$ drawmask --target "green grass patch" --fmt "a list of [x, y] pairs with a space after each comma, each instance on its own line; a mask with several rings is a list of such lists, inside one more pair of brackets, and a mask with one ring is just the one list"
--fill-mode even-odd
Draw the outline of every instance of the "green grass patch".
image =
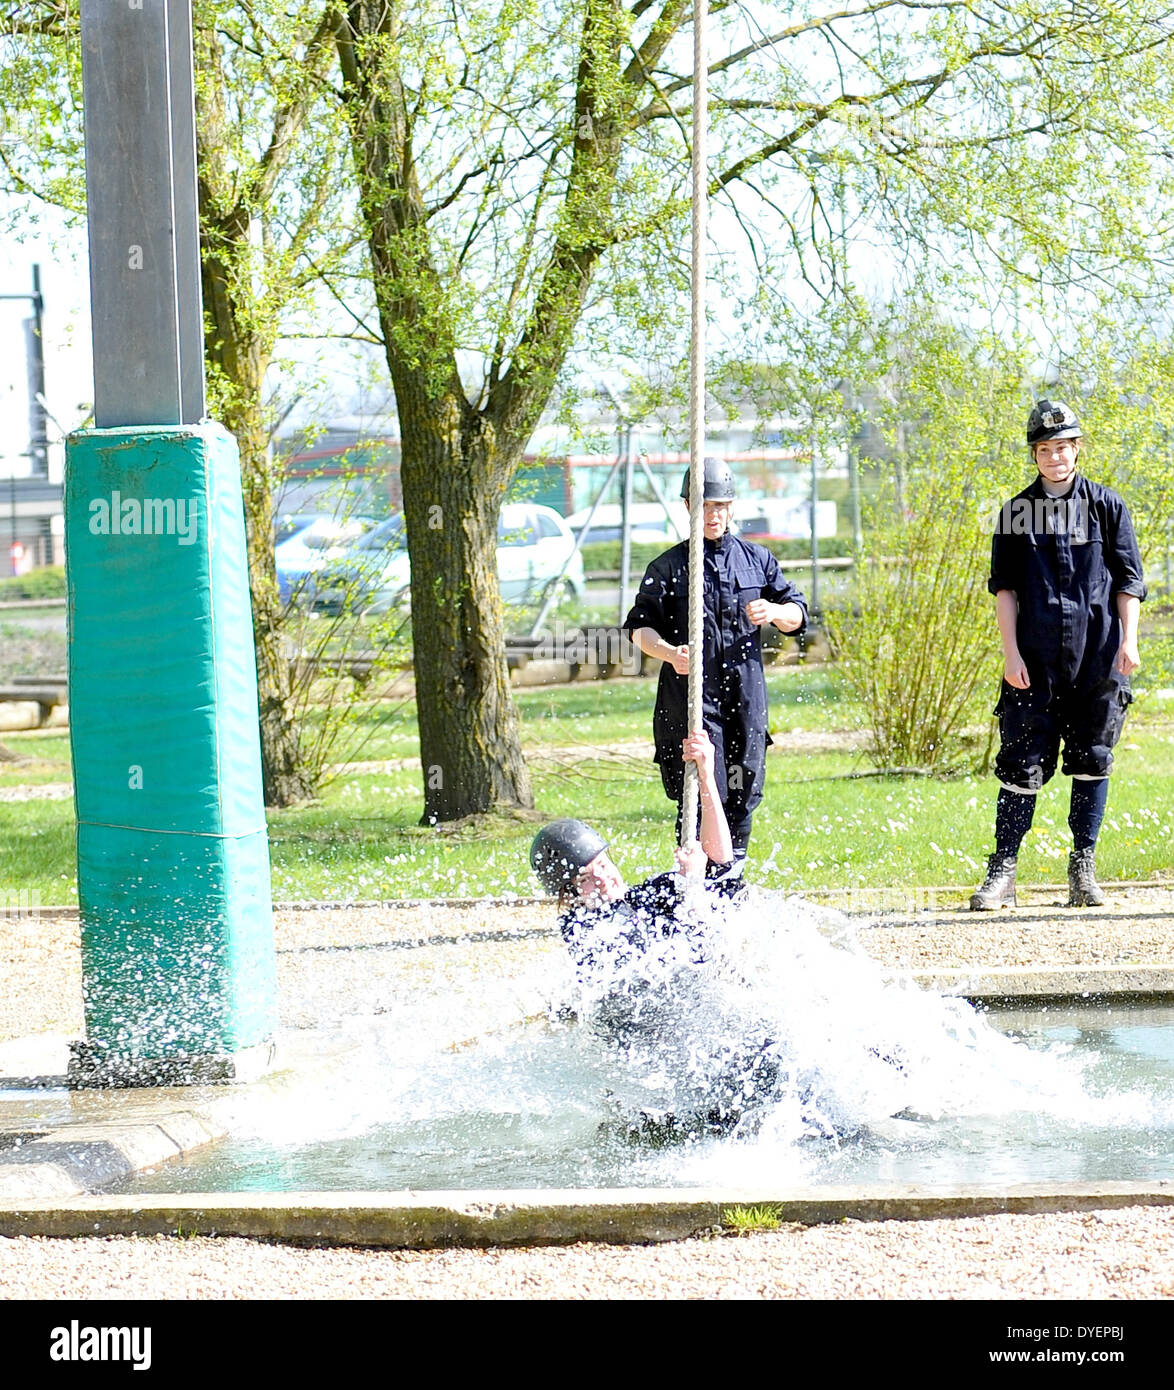
[[722, 1210], [720, 1223], [723, 1228], [735, 1234], [744, 1235], [765, 1231], [774, 1231], [780, 1229], [782, 1205], [765, 1204], [756, 1206], [733, 1206]]
[[0, 761], [0, 787], [70, 782], [72, 778], [68, 731], [64, 730], [59, 734], [46, 734], [42, 732], [8, 731], [0, 733], [0, 742], [12, 753], [18, 755], [21, 761]]
[[0, 900], [27, 892], [35, 902], [47, 905], [73, 904], [77, 902], [75, 823], [72, 801], [39, 800], [18, 803], [0, 802]]
[[[537, 894], [528, 865], [528, 846], [542, 821], [569, 814], [591, 820], [609, 840], [616, 861], [631, 881], [671, 866], [674, 807], [666, 798], [650, 755], [606, 755], [607, 745], [650, 739], [655, 681], [619, 680], [517, 692], [538, 810], [532, 814], [487, 817], [452, 826], [421, 827], [422, 797], [419, 768], [339, 775], [315, 805], [269, 813], [274, 898], [347, 900]], [[946, 778], [859, 776], [871, 770], [861, 752], [817, 743], [808, 750], [770, 754], [765, 801], [756, 816], [747, 877], [763, 886], [805, 892], [827, 889], [883, 889], [954, 885], [963, 893], [978, 882], [992, 843], [996, 785], [991, 777]], [[1174, 703], [1154, 691], [1139, 698], [1119, 750], [1097, 865], [1103, 878], [1145, 879], [1170, 870], [1174, 819], [1167, 791], [1174, 772]], [[0, 802], [0, 893], [37, 892], [44, 904], [76, 902], [73, 808], [70, 801]], [[770, 672], [772, 726], [778, 734], [860, 730], [860, 715], [830, 667], [797, 667]], [[1035, 825], [1021, 856], [1022, 881], [1063, 883], [1070, 840], [1066, 822], [1070, 783], [1058, 776], [1040, 795]], [[67, 737], [3, 735], [10, 749], [35, 754], [36, 764], [0, 764], [0, 785], [70, 780]], [[386, 705], [364, 711], [370, 735], [363, 758], [391, 760], [416, 756], [414, 708], [408, 703], [389, 718]], [[570, 758], [538, 751], [573, 748]]]
[[13, 615], [13, 610], [0, 611], [0, 683], [6, 683], [15, 675], [45, 676], [62, 673], [66, 668], [67, 656], [64, 626], [60, 626], [63, 610], [57, 609], [52, 613], [53, 623], [39, 625], [28, 620], [36, 616], [43, 616], [48, 610], [36, 613], [21, 609], [19, 621]]
[[[559, 744], [564, 746], [595, 745], [651, 739], [656, 680], [620, 679], [577, 683], [570, 686], [521, 689], [514, 693], [521, 720], [523, 746]], [[831, 667], [777, 667], [766, 674], [773, 730], [834, 730], [858, 728], [862, 713]]]

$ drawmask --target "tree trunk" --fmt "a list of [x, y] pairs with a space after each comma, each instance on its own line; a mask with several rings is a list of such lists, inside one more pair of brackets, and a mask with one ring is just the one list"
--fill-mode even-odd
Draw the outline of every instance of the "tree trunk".
[[[277, 322], [258, 301], [251, 282], [255, 271], [250, 229], [254, 210], [265, 205], [264, 190], [257, 185], [257, 172], [243, 173], [230, 158], [230, 106], [217, 33], [208, 21], [195, 25], [196, 67], [204, 78], [197, 90], [196, 110], [202, 294], [205, 313], [205, 353], [211, 390], [221, 421], [237, 439], [240, 457], [259, 698], [259, 724], [265, 804], [280, 807], [301, 803], [317, 790], [304, 768], [294, 689], [295, 676], [283, 645], [283, 606], [277, 586], [273, 539], [273, 505], [268, 432], [263, 401], [263, 382], [272, 354]], [[293, 129], [290, 107], [283, 130], [287, 140]], [[270, 158], [268, 176], [272, 178], [282, 156]]]
[[[584, 9], [569, 171], [561, 227], [542, 268], [533, 300], [509, 352], [504, 343], [489, 369], [478, 407], [467, 400], [457, 367], [458, 344], [429, 235], [429, 213], [420, 188], [413, 151], [414, 96], [406, 87], [396, 56], [402, 16], [394, 0], [349, 0], [337, 44], [383, 339], [396, 398], [402, 444], [402, 482], [412, 578], [413, 643], [426, 821], [449, 820], [501, 806], [533, 805], [508, 681], [502, 609], [496, 570], [497, 519], [508, 485], [566, 358], [596, 265], [612, 234], [611, 202], [621, 153], [624, 83], [621, 77], [622, 15], [610, 0], [589, 0]], [[672, 26], [652, 45], [659, 54]]]
[[282, 630], [283, 604], [278, 593], [273, 542], [273, 506], [267, 431], [262, 404], [262, 386], [270, 354], [260, 336], [243, 326], [243, 316], [231, 292], [232, 279], [220, 247], [247, 245], [247, 221], [237, 209], [230, 219], [216, 219], [201, 184], [202, 272], [203, 298], [207, 317], [206, 356], [216, 375], [222, 421], [239, 442], [258, 683], [260, 734], [264, 796], [267, 806], [286, 807], [310, 799], [316, 790], [303, 769], [293, 689], [294, 673], [284, 649]]
[[447, 821], [499, 807], [533, 806], [528, 772], [522, 754], [504, 651], [504, 621], [496, 568], [497, 520], [501, 491], [495, 480], [501, 471], [476, 415], [460, 400], [421, 400], [408, 393], [398, 395], [403, 446], [402, 485], [412, 562], [413, 653], [424, 791], [424, 823]]

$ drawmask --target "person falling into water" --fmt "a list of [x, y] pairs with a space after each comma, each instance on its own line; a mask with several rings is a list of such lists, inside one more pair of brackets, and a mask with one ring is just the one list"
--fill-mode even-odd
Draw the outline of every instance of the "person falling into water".
[[1068, 866], [1069, 906], [1099, 906], [1105, 898], [1095, 876], [1095, 849], [1106, 806], [1113, 755], [1131, 699], [1129, 676], [1138, 668], [1138, 608], [1146, 593], [1139, 551], [1128, 507], [1116, 492], [1088, 480], [1076, 470], [1082, 442], [1081, 424], [1066, 404], [1043, 399], [1030, 411], [1026, 435], [1038, 476], [1028, 488], [1003, 505], [993, 539], [990, 590], [995, 597], [1004, 658], [1003, 682], [997, 707], [1001, 744], [994, 771], [1001, 785], [996, 808], [995, 850], [988, 860], [986, 879], [969, 900], [972, 911], [1014, 906], [1018, 850], [1033, 820], [1038, 793], [1054, 774], [1062, 741], [1064, 774], [1073, 778], [1068, 823], [1074, 839]]
[[[735, 1028], [716, 1028], [715, 999], [707, 990], [704, 968], [716, 952], [708, 931], [714, 920], [707, 908], [746, 894], [721, 801], [714, 766], [714, 747], [707, 733], [701, 731], [682, 740], [682, 759], [698, 767], [701, 836], [695, 844], [676, 849], [676, 869], [629, 887], [609, 855], [607, 842], [590, 826], [576, 818], [554, 821], [537, 834], [531, 849], [530, 864], [547, 892], [558, 897], [560, 930], [589, 1003], [593, 1030], [637, 1063], [675, 1076], [672, 1109], [624, 1115], [622, 1124], [628, 1137], [654, 1143], [675, 1142], [700, 1133], [727, 1133], [737, 1125], [748, 1108], [767, 1099], [778, 1081], [779, 1067], [772, 1039], [755, 1019], [737, 1019]], [[701, 893], [700, 904], [688, 892], [691, 878]]]

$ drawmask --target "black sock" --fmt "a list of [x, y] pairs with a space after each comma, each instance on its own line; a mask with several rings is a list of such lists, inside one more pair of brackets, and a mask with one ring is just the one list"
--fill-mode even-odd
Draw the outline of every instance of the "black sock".
[[1037, 797], [1034, 793], [1024, 794], [1001, 788], [998, 796], [996, 814], [996, 853], [1000, 859], [1016, 857], [1023, 839], [1032, 825]]
[[1074, 849], [1078, 851], [1095, 847], [1107, 804], [1108, 778], [1096, 780], [1085, 780], [1073, 778], [1068, 823], [1073, 836]]

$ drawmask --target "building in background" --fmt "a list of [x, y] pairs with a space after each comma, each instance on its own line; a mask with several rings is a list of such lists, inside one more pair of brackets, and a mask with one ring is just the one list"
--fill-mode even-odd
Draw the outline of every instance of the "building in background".
[[44, 310], [39, 265], [32, 265], [31, 286], [23, 290], [6, 283], [0, 290], [0, 330], [9, 345], [4, 378], [0, 383], [0, 577], [22, 575], [39, 566], [64, 563], [64, 527], [62, 506], [63, 440], [50, 441], [49, 418], [45, 398]]

